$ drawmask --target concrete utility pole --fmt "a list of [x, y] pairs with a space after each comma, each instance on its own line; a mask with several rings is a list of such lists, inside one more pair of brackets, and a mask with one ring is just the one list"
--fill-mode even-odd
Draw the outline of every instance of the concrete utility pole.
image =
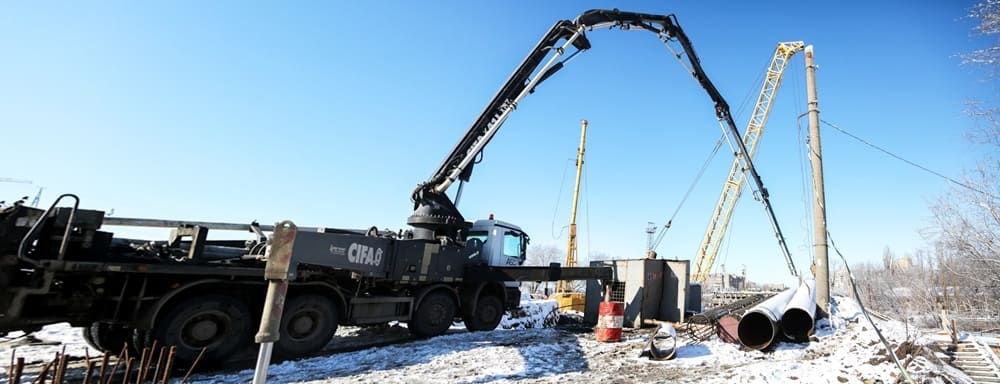
[[815, 75], [816, 66], [814, 62], [813, 45], [808, 45], [805, 49], [806, 80], [808, 111], [810, 158], [813, 180], [814, 250], [814, 262], [812, 267], [816, 282], [816, 295], [817, 305], [829, 314], [830, 289], [826, 219], [824, 183], [821, 146], [819, 127], [819, 114]]

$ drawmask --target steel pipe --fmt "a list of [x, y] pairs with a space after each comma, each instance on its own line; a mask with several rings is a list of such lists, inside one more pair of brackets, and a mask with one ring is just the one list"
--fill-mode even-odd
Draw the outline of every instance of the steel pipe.
[[758, 350], [766, 349], [777, 339], [780, 316], [796, 290], [788, 289], [751, 308], [739, 321], [737, 332], [740, 342], [746, 347]]
[[816, 308], [816, 280], [804, 280], [797, 289], [785, 308], [781, 317], [781, 326], [784, 336], [796, 342], [806, 342], [812, 334], [814, 329]]

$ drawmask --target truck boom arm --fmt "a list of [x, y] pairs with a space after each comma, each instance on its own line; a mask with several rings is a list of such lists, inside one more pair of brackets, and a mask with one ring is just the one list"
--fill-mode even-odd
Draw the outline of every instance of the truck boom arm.
[[[733, 142], [739, 143], [741, 153], [746, 153], [738, 130], [730, 114], [729, 105], [705, 73], [689, 39], [679, 25], [674, 15], [662, 15], [597, 9], [584, 12], [573, 20], [561, 20], [555, 23], [529, 53], [492, 99], [431, 177], [417, 186], [412, 195], [415, 210], [407, 222], [415, 228], [415, 237], [430, 239], [440, 237], [460, 239], [469, 225], [445, 192], [456, 180], [468, 181], [472, 171], [472, 164], [520, 101], [529, 94], [543, 81], [562, 68], [564, 63], [591, 46], [584, 32], [597, 28], [641, 29], [654, 33], [665, 45], [675, 39], [681, 46], [687, 59], [686, 66], [714, 103], [717, 118], [726, 124]], [[766, 191], [749, 158], [743, 155], [748, 173], [766, 202]], [[558, 61], [570, 47], [577, 49], [564, 60]]]

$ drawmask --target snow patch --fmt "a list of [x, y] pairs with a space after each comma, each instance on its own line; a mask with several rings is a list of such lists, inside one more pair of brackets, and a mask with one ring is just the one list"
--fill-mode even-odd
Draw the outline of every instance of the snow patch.
[[[448, 334], [433, 338], [276, 364], [269, 368], [269, 383], [446, 383], [549, 382], [600, 383], [608, 382], [751, 383], [831, 383], [896, 382], [900, 374], [855, 301], [835, 296], [831, 316], [818, 321], [813, 339], [810, 343], [778, 343], [772, 351], [743, 350], [740, 345], [724, 343], [716, 339], [698, 343], [687, 340], [681, 332], [674, 360], [653, 361], [640, 356], [654, 333], [653, 329], [626, 330], [620, 343], [596, 342], [592, 333], [576, 333], [550, 326], [558, 321], [557, 304], [551, 300], [525, 300], [521, 309], [503, 319], [500, 329], [488, 332], [466, 332], [459, 322]], [[892, 345], [893, 352], [902, 351], [901, 359], [918, 382], [959, 383], [972, 382], [964, 373], [941, 362], [941, 356], [929, 335], [895, 321], [876, 321], [879, 328]], [[61, 324], [47, 327], [35, 335], [41, 340], [58, 341], [66, 345], [68, 354], [82, 356], [85, 345], [77, 330]], [[192, 383], [247, 383], [253, 378], [251, 369], [237, 372], [203, 374], [192, 377]], [[367, 327], [342, 327], [333, 343], [346, 342], [352, 337], [368, 337], [383, 332], [406, 332], [400, 324], [389, 324], [388, 331]], [[62, 345], [24, 345], [17, 347], [18, 355], [41, 361], [51, 360]], [[0, 340], [0, 353], [9, 353], [17, 333]], [[9, 365], [9, 354], [0, 364]]]

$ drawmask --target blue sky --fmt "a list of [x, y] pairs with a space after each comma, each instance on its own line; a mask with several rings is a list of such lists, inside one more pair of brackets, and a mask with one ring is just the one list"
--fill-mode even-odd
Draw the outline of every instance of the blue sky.
[[[967, 1], [913, 2], [640, 2], [572, 1], [534, 2], [265, 2], [80, 3], [0, 5], [0, 143], [0, 177], [26, 179], [45, 187], [42, 203], [48, 205], [58, 193], [76, 193], [86, 208], [113, 210], [115, 216], [235, 222], [293, 220], [305, 226], [402, 228], [411, 210], [410, 191], [432, 172], [532, 46], [557, 19], [570, 19], [589, 8], [609, 8], [652, 13], [675, 13], [696, 48], [707, 73], [731, 105], [742, 131], [776, 42], [802, 40], [815, 46], [821, 117], [895, 153], [955, 178], [972, 166], [985, 150], [968, 143], [963, 136], [976, 123], [962, 113], [968, 99], [995, 100], [996, 92], [974, 69], [961, 66], [957, 55], [990, 43], [972, 34]], [[624, 258], [644, 255], [647, 221], [662, 225], [674, 212], [721, 133], [709, 98], [651, 33], [596, 29], [588, 34], [593, 46], [522, 102], [490, 145], [463, 194], [460, 208], [470, 220], [490, 214], [525, 227], [536, 245], [564, 246], [569, 205], [580, 118], [589, 120], [585, 183], [578, 215], [581, 259], [597, 252]], [[823, 132], [829, 230], [850, 261], [878, 260], [886, 246], [901, 255], [926, 245], [918, 232], [928, 226], [928, 204], [949, 189], [948, 183], [864, 146], [825, 126]], [[795, 120], [805, 109], [804, 63], [800, 54], [789, 65], [755, 161], [766, 184], [799, 269], [808, 269], [812, 234], [803, 134]], [[744, 195], [717, 263], [733, 273], [745, 265], [752, 281], [791, 281], [761, 205]], [[723, 148], [681, 209], [658, 251], [664, 257], [688, 259], [694, 256], [732, 160]], [[0, 182], [2, 200], [35, 193], [33, 186]]]

